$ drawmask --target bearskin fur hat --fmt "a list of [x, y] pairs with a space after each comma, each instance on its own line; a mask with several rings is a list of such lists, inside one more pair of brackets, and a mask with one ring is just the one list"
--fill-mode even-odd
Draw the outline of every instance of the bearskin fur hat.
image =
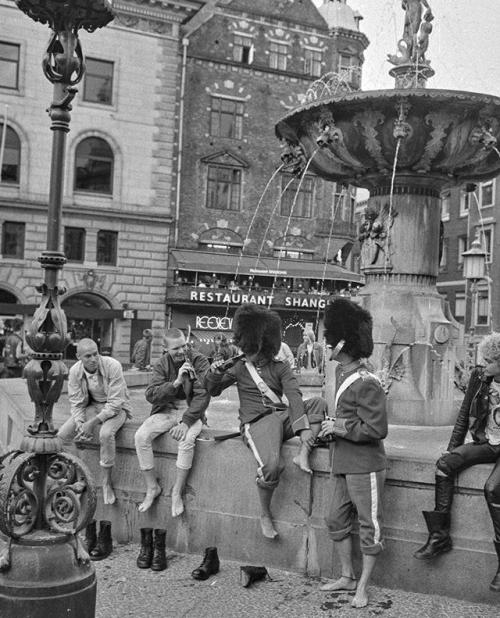
[[261, 306], [250, 304], [243, 304], [236, 310], [233, 322], [234, 343], [247, 355], [252, 355], [259, 353], [264, 357], [270, 359], [274, 357], [279, 351], [281, 343], [281, 337], [282, 325], [280, 317], [276, 312]]
[[338, 298], [333, 301], [326, 307], [324, 316], [325, 338], [328, 344], [334, 348], [342, 339], [346, 342], [341, 350], [350, 355], [353, 359], [366, 358], [372, 354], [373, 350], [372, 328], [373, 322], [370, 313], [364, 309], [358, 304], [345, 298]]

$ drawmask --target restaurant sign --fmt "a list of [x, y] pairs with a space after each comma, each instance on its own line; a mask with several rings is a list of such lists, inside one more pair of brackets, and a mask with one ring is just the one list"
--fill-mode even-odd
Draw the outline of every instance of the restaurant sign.
[[[248, 303], [266, 306], [272, 305], [274, 296], [269, 294], [258, 294], [209, 290], [191, 290], [190, 295], [190, 301], [194, 302], [207, 303], [237, 305]], [[287, 308], [308, 309], [324, 309], [327, 302], [327, 298], [317, 295], [298, 295], [296, 296], [285, 296], [278, 306], [275, 302], [275, 307], [279, 306], [283, 306]]]

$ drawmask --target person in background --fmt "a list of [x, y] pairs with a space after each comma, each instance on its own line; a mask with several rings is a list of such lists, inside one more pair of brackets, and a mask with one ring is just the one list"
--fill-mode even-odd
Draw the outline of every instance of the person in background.
[[62, 441], [76, 440], [90, 440], [93, 436], [94, 432], [98, 431], [100, 447], [100, 465], [102, 469], [103, 504], [113, 504], [116, 499], [112, 483], [112, 471], [115, 463], [116, 451], [116, 435], [127, 419], [131, 417], [131, 409], [130, 399], [121, 364], [119, 361], [109, 356], [99, 355], [97, 344], [91, 339], [85, 338], [80, 340], [77, 346], [77, 362], [70, 368], [68, 380], [68, 395], [70, 403], [70, 417], [60, 428], [58, 434]]
[[[334, 440], [331, 474], [330, 504], [325, 519], [329, 533], [340, 561], [341, 575], [339, 579], [331, 581], [320, 587], [324, 591], [355, 591], [351, 606], [359, 609], [368, 605], [367, 587], [378, 555], [383, 550], [382, 527], [382, 498], [387, 464], [383, 441], [387, 434], [388, 429], [386, 395], [379, 379], [368, 371], [365, 361], [373, 352], [372, 326], [372, 316], [356, 303], [346, 299], [337, 299], [326, 307], [324, 319], [325, 337], [331, 352], [331, 360], [337, 360], [335, 410], [331, 411], [330, 418], [323, 422], [319, 438], [333, 434]], [[361, 576], [357, 582], [353, 566], [352, 530], [354, 516], [358, 518], [362, 563]]]
[[297, 369], [315, 370], [319, 373], [323, 373], [323, 349], [321, 345], [315, 341], [315, 336], [313, 330], [304, 330], [303, 335], [303, 341], [297, 348]]
[[[494, 465], [484, 485], [484, 494], [493, 525], [494, 537], [493, 543], [498, 557], [498, 567], [495, 575], [490, 584], [490, 590], [500, 593], [500, 333], [494, 332], [483, 338], [479, 345], [479, 353], [485, 364], [476, 367], [472, 372], [464, 398], [446, 450], [436, 463], [435, 484], [435, 505], [433, 511], [423, 511], [429, 534], [427, 542], [413, 554], [416, 559], [430, 560], [452, 549], [452, 540], [450, 536], [451, 510], [454, 492], [454, 485], [457, 474], [476, 464], [487, 463]], [[469, 431], [473, 442], [464, 443]]]
[[151, 346], [153, 335], [152, 329], [147, 328], [143, 330], [142, 337], [134, 346], [131, 358], [134, 370], [140, 370], [144, 371], [150, 369], [151, 355]]
[[146, 512], [158, 497], [162, 490], [155, 473], [152, 443], [155, 438], [167, 432], [179, 443], [176, 467], [176, 477], [172, 491], [171, 509], [173, 518], [181, 515], [184, 510], [183, 493], [194, 457], [195, 442], [202, 429], [210, 397], [203, 385], [204, 376], [210, 367], [207, 358], [194, 350], [189, 350], [183, 332], [176, 328], [171, 328], [164, 334], [164, 353], [154, 366], [152, 380], [145, 393], [147, 401], [152, 404], [151, 414], [141, 425], [135, 435], [135, 446], [140, 468], [143, 473], [146, 485], [146, 497], [137, 509], [141, 512]]
[[12, 322], [12, 331], [5, 337], [5, 344], [2, 352], [4, 364], [4, 377], [9, 378], [17, 378], [22, 376], [24, 366], [28, 357], [25, 348], [22, 333], [23, 321], [16, 317]]
[[276, 357], [275, 356], [276, 360], [286, 361], [292, 369], [295, 367], [295, 359], [293, 354], [288, 344], [283, 341], [281, 343], [280, 349]]

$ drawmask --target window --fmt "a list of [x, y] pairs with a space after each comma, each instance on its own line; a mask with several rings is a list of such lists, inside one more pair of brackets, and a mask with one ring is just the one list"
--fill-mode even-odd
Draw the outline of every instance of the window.
[[471, 183], [470, 184], [463, 186], [460, 192], [460, 216], [463, 217], [468, 215], [474, 205], [474, 201], [478, 199], [478, 194], [477, 190], [469, 191], [466, 189], [478, 186]]
[[25, 231], [25, 223], [20, 223], [5, 221], [2, 227], [2, 253], [3, 257], [17, 258], [24, 259]]
[[339, 54], [339, 73], [341, 78], [349, 82], [353, 81], [356, 76], [357, 78], [359, 65], [357, 57], [347, 54]]
[[0, 87], [12, 89], [18, 89], [19, 85], [19, 69], [20, 45], [3, 42], [0, 42]]
[[[19, 184], [20, 156], [20, 141], [18, 136], [13, 129], [7, 126], [5, 137], [3, 160], [1, 171], [0, 182], [4, 183]], [[3, 125], [0, 129], [0, 145], [3, 135]]]
[[113, 152], [108, 144], [105, 140], [98, 138], [92, 137], [83, 140], [78, 146], [76, 150], [75, 190], [88, 192], [112, 194], [112, 184], [114, 160]]
[[239, 169], [216, 165], [208, 165], [207, 190], [207, 198], [206, 207], [212, 209], [218, 209], [236, 211], [240, 211], [241, 187], [241, 170]]
[[490, 308], [489, 307], [489, 297], [487, 289], [483, 289], [478, 291], [477, 296], [477, 300], [475, 321], [475, 325], [488, 325], [489, 323]]
[[457, 262], [459, 266], [463, 266], [464, 261], [463, 254], [467, 249], [467, 236], [460, 236], [457, 240]]
[[244, 105], [242, 102], [218, 97], [212, 97], [211, 107], [210, 134], [214, 136], [238, 139], [242, 139], [243, 127], [243, 121]]
[[486, 262], [491, 264], [492, 259], [493, 237], [493, 229], [490, 227], [480, 229], [480, 238], [482, 247], [486, 253]]
[[271, 41], [270, 45], [269, 66], [273, 69], [286, 70], [287, 66], [287, 45]]
[[450, 217], [450, 206], [451, 200], [450, 193], [449, 193], [442, 195], [441, 208], [441, 221], [449, 221]]
[[447, 238], [443, 238], [442, 250], [440, 263], [439, 266], [440, 271], [444, 271], [447, 269], [448, 261], [448, 253], [449, 239]]
[[455, 305], [454, 316], [458, 321], [463, 322], [465, 317], [466, 301], [465, 294], [461, 292], [455, 292]]
[[112, 104], [113, 75], [114, 63], [112, 62], [87, 58], [83, 92], [83, 100], [89, 102], [98, 103], [108, 105]]
[[495, 193], [495, 179], [490, 181], [481, 183], [480, 188], [480, 200], [481, 208], [482, 208], [494, 205]]
[[322, 59], [322, 52], [318, 50], [306, 49], [304, 51], [305, 56], [304, 63], [304, 73], [316, 77], [321, 77], [322, 67], [321, 63]]
[[241, 35], [234, 35], [233, 58], [236, 62], [239, 62], [243, 64], [253, 64], [254, 49], [252, 37]]
[[305, 260], [312, 260], [314, 254], [295, 250], [284, 249], [278, 248], [273, 250], [273, 256], [280, 258], [296, 259]]
[[83, 228], [65, 227], [64, 232], [64, 252], [68, 261], [73, 262], [83, 262], [85, 257], [85, 231]]
[[[282, 193], [281, 208], [280, 214], [283, 216], [289, 216], [307, 218], [312, 217], [312, 210], [314, 186], [314, 181], [312, 177], [308, 176], [303, 177], [302, 182], [288, 174], [282, 176], [282, 184], [281, 189]], [[300, 191], [298, 189], [300, 182]]]
[[96, 260], [98, 265], [106, 265], [115, 266], [117, 263], [117, 251], [118, 233], [113, 231], [103, 230], [99, 230], [97, 236], [97, 255]]

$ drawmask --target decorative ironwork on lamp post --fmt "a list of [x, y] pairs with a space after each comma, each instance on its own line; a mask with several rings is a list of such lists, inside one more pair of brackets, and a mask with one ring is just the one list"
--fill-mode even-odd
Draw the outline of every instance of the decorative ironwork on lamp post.
[[[80, 617], [94, 616], [96, 587], [94, 570], [77, 535], [93, 517], [96, 505], [96, 494], [93, 480], [86, 466], [73, 455], [64, 452], [52, 419], [53, 406], [59, 398], [67, 371], [62, 357], [68, 339], [66, 318], [58, 300], [63, 291], [58, 285], [58, 275], [66, 260], [60, 249], [66, 135], [69, 131], [71, 104], [77, 92], [75, 86], [84, 76], [85, 62], [77, 31], [82, 28], [90, 32], [106, 25], [113, 19], [112, 4], [109, 0], [16, 0], [17, 6], [33, 20], [48, 25], [52, 32], [42, 63], [44, 74], [53, 85], [53, 100], [48, 110], [53, 133], [46, 249], [38, 259], [44, 272], [44, 282], [37, 288], [42, 297], [26, 337], [33, 354], [24, 372], [30, 397], [35, 406], [35, 418], [28, 428], [19, 450], [7, 454], [0, 462], [0, 531], [9, 537], [5, 548], [0, 554], [0, 613], [3, 618], [25, 615], [56, 618], [69, 615]], [[26, 590], [26, 582], [30, 583], [29, 596]]]

